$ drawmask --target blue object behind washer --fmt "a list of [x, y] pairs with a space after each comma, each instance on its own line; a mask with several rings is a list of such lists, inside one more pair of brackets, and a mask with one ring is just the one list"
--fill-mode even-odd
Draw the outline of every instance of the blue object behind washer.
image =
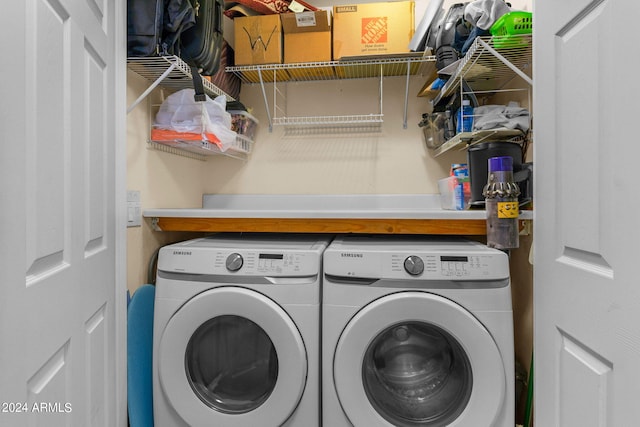
[[152, 365], [153, 327], [155, 288], [152, 284], [143, 285], [135, 291], [128, 307], [127, 338], [127, 352], [128, 406], [129, 422], [131, 427], [153, 427]]

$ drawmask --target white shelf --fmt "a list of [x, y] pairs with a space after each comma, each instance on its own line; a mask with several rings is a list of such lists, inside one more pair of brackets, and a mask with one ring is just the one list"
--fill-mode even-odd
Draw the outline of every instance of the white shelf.
[[499, 91], [516, 76], [520, 76], [528, 85], [532, 86], [532, 35], [519, 35], [508, 38], [502, 37], [477, 37], [466, 55], [460, 61], [456, 70], [448, 80], [437, 96], [432, 100], [433, 106], [438, 105], [441, 101], [454, 94], [460, 87], [463, 79], [473, 91]]
[[[152, 83], [128, 109], [128, 113], [132, 110], [154, 89], [159, 86], [168, 89], [172, 92], [193, 87], [193, 81], [190, 67], [180, 58], [176, 56], [158, 56], [154, 57], [131, 57], [126, 59], [128, 68]], [[233, 145], [223, 152], [218, 146], [205, 141], [177, 140], [163, 141], [148, 140], [148, 148], [203, 161], [209, 157], [219, 155], [246, 160], [252, 149], [253, 141], [239, 134]], [[203, 77], [202, 81], [205, 93], [212, 98], [219, 96], [225, 96], [229, 102], [235, 99]]]
[[499, 140], [506, 140], [510, 138], [522, 137], [524, 135], [522, 131], [515, 129], [492, 129], [470, 132], [463, 132], [459, 133], [439, 147], [433, 150], [434, 156], [436, 157], [444, 153], [453, 149], [457, 149], [462, 150], [467, 148], [472, 145], [477, 144], [490, 138], [499, 138]]
[[246, 160], [252, 149], [253, 141], [245, 137], [238, 135], [235, 142], [232, 147], [223, 152], [217, 145], [206, 141], [197, 141], [174, 139], [176, 140], [161, 141], [153, 140], [149, 141], [149, 148], [170, 153], [200, 160], [205, 160], [210, 156], [216, 156], [220, 155], [239, 159]]
[[298, 117], [287, 117], [273, 118], [273, 125], [292, 126], [304, 126], [309, 125], [314, 126], [350, 124], [366, 124], [383, 123], [383, 114], [370, 114], [368, 115], [333, 116], [320, 116]]
[[[190, 67], [180, 58], [176, 56], [158, 56], [154, 57], [131, 57], [127, 58], [127, 64], [128, 68], [144, 78], [150, 81], [151, 85], [127, 108], [127, 114], [131, 111], [154, 89], [158, 86], [169, 89], [173, 92], [183, 89], [189, 88], [193, 88], [193, 81]], [[203, 77], [202, 81], [205, 93], [213, 98], [222, 95], [226, 97], [228, 101], [233, 101], [234, 99], [209, 81]]]
[[386, 77], [391, 76], [403, 76], [407, 74], [408, 66], [410, 75], [423, 74], [430, 72], [435, 69], [435, 57], [430, 55], [425, 56], [421, 53], [412, 53], [412, 54], [367, 58], [360, 57], [335, 61], [282, 64], [269, 64], [227, 67], [225, 71], [234, 73], [245, 83], [255, 83], [279, 81], [312, 81], [372, 78], [379, 77], [381, 73]]
[[[382, 95], [383, 81], [384, 77], [403, 76], [407, 79], [405, 94], [404, 127], [407, 127], [407, 108], [408, 86], [409, 77], [415, 75], [435, 75], [435, 57], [421, 53], [410, 54], [367, 58], [360, 57], [337, 61], [285, 64], [273, 64], [227, 67], [225, 71], [235, 73], [244, 83], [261, 85], [270, 132], [273, 126], [296, 126], [309, 125], [314, 126], [349, 125], [367, 123], [383, 123], [383, 110]], [[277, 105], [277, 98], [283, 94], [277, 89], [277, 83], [334, 80], [363, 79], [379, 78], [379, 102], [378, 111], [367, 114], [335, 116], [289, 117], [276, 117], [277, 111], [283, 111]], [[266, 95], [265, 83], [273, 83], [273, 109], [271, 109]]]
[[[477, 37], [468, 52], [459, 62], [455, 71], [432, 101], [432, 105], [436, 106], [441, 105], [449, 101], [453, 95], [459, 92], [460, 97], [466, 94], [490, 94], [525, 90], [529, 92], [529, 99], [532, 83], [532, 34], [500, 37]], [[488, 139], [503, 140], [524, 136], [522, 131], [514, 129], [493, 129], [487, 130], [460, 133], [446, 142], [441, 146], [434, 150], [434, 155], [438, 156], [452, 149], [463, 149]], [[518, 76], [525, 84], [520, 86], [512, 83]], [[466, 91], [463, 87], [463, 81], [469, 87]]]

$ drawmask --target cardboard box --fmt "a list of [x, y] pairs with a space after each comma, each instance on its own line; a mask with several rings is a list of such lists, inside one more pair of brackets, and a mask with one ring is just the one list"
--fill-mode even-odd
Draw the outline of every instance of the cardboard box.
[[318, 62], [331, 61], [332, 57], [331, 20], [331, 15], [326, 9], [313, 12], [291, 13], [280, 14], [284, 36], [284, 63], [312, 62]]
[[335, 60], [346, 57], [396, 54], [409, 52], [408, 46], [414, 33], [414, 1], [401, 1], [399, 2], [387, 2], [334, 6], [333, 11], [333, 56]]
[[242, 17], [234, 18], [235, 52], [235, 65], [252, 65], [282, 63], [282, 27], [280, 17], [277, 13], [272, 15], [265, 15]]

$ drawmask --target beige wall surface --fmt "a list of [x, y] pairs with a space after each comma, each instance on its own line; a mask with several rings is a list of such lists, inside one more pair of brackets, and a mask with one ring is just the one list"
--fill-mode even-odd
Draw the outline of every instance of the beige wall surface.
[[[164, 93], [158, 88], [128, 115], [128, 189], [140, 191], [142, 209], [157, 208], [201, 208], [202, 194], [422, 194], [437, 193], [437, 180], [448, 174], [451, 163], [466, 162], [466, 152], [453, 150], [437, 158], [425, 146], [421, 130], [418, 126], [423, 112], [431, 111], [427, 99], [415, 97], [425, 82], [420, 76], [411, 77], [409, 87], [407, 129], [403, 129], [403, 117], [406, 79], [402, 77], [385, 78], [383, 84], [383, 103], [384, 123], [379, 130], [364, 129], [363, 133], [338, 130], [315, 132], [304, 129], [295, 132], [276, 125], [270, 133], [260, 85], [243, 85], [240, 99], [260, 122], [252, 152], [248, 160], [244, 161], [224, 156], [214, 156], [202, 161], [152, 149], [147, 146], [150, 132], [150, 106], [160, 104]], [[279, 84], [278, 90], [286, 91], [286, 101], [277, 106], [287, 108], [288, 115], [334, 115], [379, 113], [378, 93], [379, 79], [374, 79]], [[148, 222], [143, 221], [143, 227], [128, 228], [128, 287], [133, 290], [146, 281], [147, 264], [157, 246], [182, 237], [151, 232]], [[133, 72], [128, 72], [128, 100], [130, 104], [151, 84]], [[273, 84], [266, 86], [271, 110]]]
[[[174, 207], [189, 208], [200, 207], [203, 192], [202, 179], [203, 171], [207, 163], [154, 150], [147, 147], [150, 131], [150, 121], [149, 114], [150, 106], [160, 102], [161, 90], [156, 90], [132, 111], [128, 114], [127, 133], [127, 189], [140, 192], [142, 210], [152, 207]], [[131, 293], [141, 285], [149, 282], [147, 271], [152, 256], [159, 247], [171, 242], [183, 240], [192, 236], [184, 233], [161, 233], [153, 232], [148, 223], [143, 220], [142, 227], [130, 227], [127, 231], [127, 285]], [[127, 101], [129, 106], [149, 86], [149, 82], [129, 70], [127, 77]]]

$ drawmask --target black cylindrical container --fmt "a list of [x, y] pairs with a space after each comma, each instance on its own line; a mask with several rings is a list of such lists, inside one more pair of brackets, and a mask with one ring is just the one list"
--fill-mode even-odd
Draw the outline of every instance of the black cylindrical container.
[[487, 183], [488, 169], [488, 159], [494, 157], [510, 156], [513, 160], [513, 170], [517, 172], [522, 168], [522, 149], [520, 144], [503, 141], [486, 141], [470, 146], [467, 151], [468, 163], [471, 188], [471, 194], [470, 207], [484, 207], [485, 202], [485, 198], [482, 193], [484, 187]]

